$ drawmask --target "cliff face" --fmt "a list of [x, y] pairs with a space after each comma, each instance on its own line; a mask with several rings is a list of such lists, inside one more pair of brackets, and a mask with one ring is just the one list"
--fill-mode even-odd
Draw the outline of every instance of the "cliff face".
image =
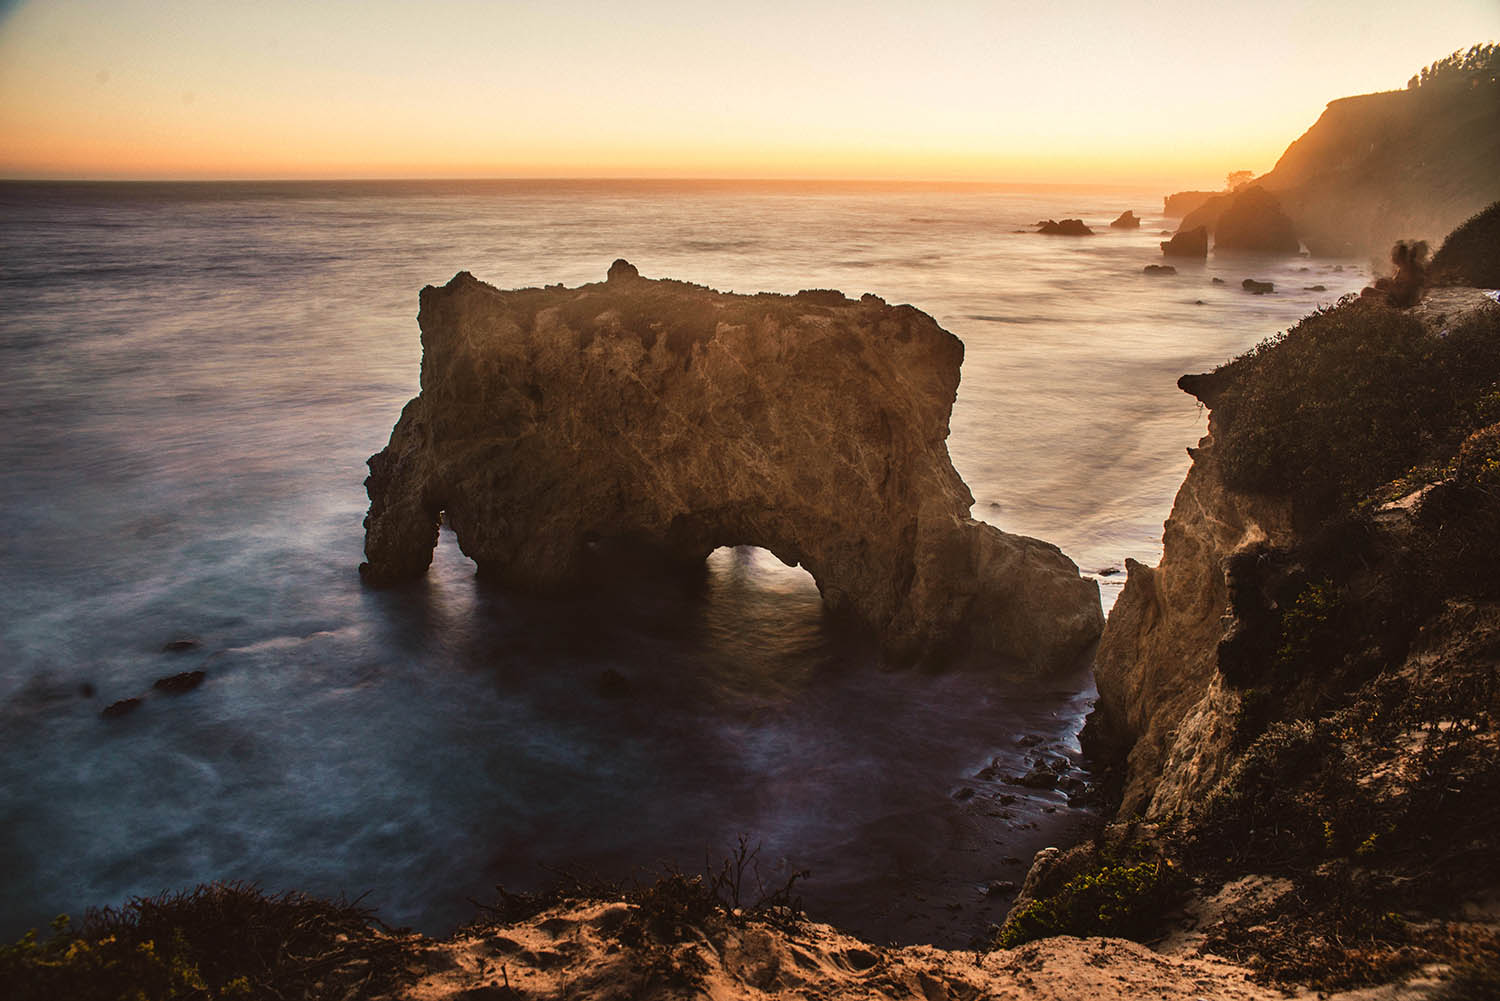
[[1291, 508], [1285, 499], [1252, 496], [1226, 488], [1214, 447], [1211, 420], [1210, 432], [1192, 452], [1193, 462], [1164, 527], [1164, 557], [1156, 569], [1128, 560], [1128, 579], [1109, 617], [1094, 664], [1100, 700], [1087, 732], [1092, 749], [1122, 762], [1122, 815], [1180, 813], [1221, 779], [1229, 763], [1233, 720], [1240, 696], [1224, 685], [1218, 669], [1218, 644], [1224, 632], [1228, 598], [1225, 565], [1231, 556], [1263, 546], [1285, 546], [1292, 536]]
[[866, 623], [892, 657], [902, 661], [969, 649], [1040, 670], [1065, 668], [1087, 650], [1103, 626], [1095, 587], [1053, 545], [1001, 532], [969, 517], [972, 496], [951, 465], [945, 443], [963, 355], [963, 344], [917, 309], [825, 291], [783, 295], [730, 295], [676, 281], [644, 279], [618, 261], [604, 284], [501, 292], [462, 273], [443, 287], [421, 292], [422, 393], [405, 407], [387, 448], [370, 459], [365, 578], [377, 586], [426, 572], [442, 515], [482, 574], [519, 588], [544, 591], [576, 587], [607, 568], [649, 559], [696, 566], [717, 546], [755, 544], [811, 572], [828, 608]]
[[[1120, 886], [1120, 901], [1149, 899], [1166, 871], [1186, 876], [1187, 909], [1208, 949], [1252, 965], [1264, 976], [1331, 989], [1382, 983], [1428, 963], [1474, 969], [1474, 996], [1492, 997], [1500, 983], [1500, 943], [1487, 902], [1500, 892], [1500, 591], [1493, 564], [1500, 545], [1500, 310], [1477, 288], [1441, 288], [1413, 309], [1396, 309], [1373, 296], [1314, 313], [1286, 333], [1208, 375], [1184, 377], [1178, 384], [1211, 407], [1210, 424], [1164, 528], [1164, 557], [1156, 569], [1133, 564], [1100, 643], [1096, 664], [1099, 698], [1083, 738], [1120, 798], [1115, 823], [1096, 840], [1035, 864], [1006, 929], [1090, 916], [1101, 886]], [[1172, 908], [1160, 904], [1155, 920], [1169, 922]]]
[[1480, 84], [1371, 94], [1332, 101], [1317, 122], [1285, 151], [1273, 170], [1256, 181], [1278, 196], [1304, 242], [1314, 254], [1383, 253], [1396, 239], [1422, 239], [1435, 243], [1464, 220], [1500, 197], [1500, 83], [1490, 81]]

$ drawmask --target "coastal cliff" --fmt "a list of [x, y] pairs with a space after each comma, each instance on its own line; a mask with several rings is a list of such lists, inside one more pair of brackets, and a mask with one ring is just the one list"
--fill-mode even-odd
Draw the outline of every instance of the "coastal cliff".
[[1434, 86], [1351, 97], [1331, 102], [1319, 120], [1288, 148], [1271, 171], [1256, 181], [1279, 198], [1303, 241], [1314, 254], [1381, 252], [1396, 239], [1420, 239], [1436, 242], [1465, 219], [1500, 197], [1500, 81], [1487, 77], [1470, 85]]
[[[1095, 842], [1039, 860], [1007, 927], [1024, 929], [1056, 914], [1061, 890], [1116, 880], [1145, 861], [1171, 876], [1188, 917], [1176, 923], [1211, 951], [1238, 959], [1275, 980], [1341, 987], [1385, 982], [1432, 963], [1479, 978], [1478, 997], [1500, 985], [1500, 940], [1492, 923], [1500, 875], [1500, 602], [1492, 561], [1500, 550], [1500, 308], [1478, 289], [1432, 288], [1417, 308], [1397, 310], [1376, 294], [1324, 309], [1220, 369], [1178, 383], [1210, 408], [1210, 423], [1164, 528], [1164, 557], [1155, 569], [1133, 562], [1095, 659], [1099, 699], [1084, 734], [1085, 747], [1106, 772], [1115, 821]], [[1469, 224], [1494, 236], [1497, 206]]]
[[966, 654], [1046, 672], [1074, 666], [1103, 628], [1096, 585], [1052, 544], [1001, 532], [970, 517], [973, 497], [950, 463], [946, 443], [964, 345], [924, 313], [867, 295], [856, 302], [835, 291], [735, 296], [678, 281], [646, 279], [620, 260], [601, 284], [501, 292], [465, 273], [421, 293], [422, 392], [405, 407], [386, 448], [369, 460], [365, 580], [380, 586], [425, 573], [443, 518], [482, 575], [530, 592], [584, 587], [596, 575], [653, 562], [690, 571], [719, 546], [758, 545], [811, 573], [827, 609], [868, 627], [892, 661], [903, 662]]
[[1285, 499], [1242, 493], [1226, 486], [1216, 453], [1211, 430], [1192, 451], [1193, 462], [1164, 527], [1164, 558], [1155, 569], [1129, 559], [1127, 582], [1112, 611], [1094, 663], [1100, 701], [1090, 724], [1090, 742], [1106, 756], [1123, 758], [1122, 815], [1177, 813], [1225, 773], [1232, 718], [1240, 697], [1220, 679], [1217, 654], [1229, 592], [1222, 565], [1232, 556], [1263, 546], [1284, 547], [1292, 538], [1290, 505]]
[[1403, 90], [1352, 96], [1331, 101], [1316, 122], [1287, 148], [1270, 172], [1221, 192], [1180, 192], [1165, 198], [1166, 215], [1182, 217], [1178, 234], [1202, 227], [1215, 237], [1215, 247], [1296, 253], [1299, 239], [1314, 256], [1382, 255], [1395, 240], [1436, 242], [1465, 219], [1500, 198], [1500, 47], [1490, 44], [1458, 52], [1422, 70]]

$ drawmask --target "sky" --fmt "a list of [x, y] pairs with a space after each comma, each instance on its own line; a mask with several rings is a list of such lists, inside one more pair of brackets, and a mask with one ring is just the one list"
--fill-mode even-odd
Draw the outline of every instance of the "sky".
[[1217, 4], [1203, 0], [840, 2], [772, 0], [718, 4], [707, 0], [552, 0], [544, 3], [360, 0], [31, 0], [0, 3], [0, 178], [601, 177], [842, 178], [1219, 187], [1230, 170], [1264, 172], [1337, 96], [1400, 88], [1423, 65], [1472, 44], [1500, 39], [1500, 0], [1334, 0]]

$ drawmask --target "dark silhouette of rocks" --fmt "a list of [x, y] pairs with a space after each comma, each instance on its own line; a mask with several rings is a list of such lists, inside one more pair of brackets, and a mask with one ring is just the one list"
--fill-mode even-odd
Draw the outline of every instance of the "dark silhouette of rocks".
[[185, 652], [196, 648], [200, 645], [198, 640], [190, 637], [177, 637], [167, 642], [163, 647], [163, 651], [176, 653]]
[[1093, 235], [1093, 231], [1080, 219], [1064, 219], [1060, 221], [1049, 220], [1038, 222], [1038, 233], [1046, 235], [1082, 236]]
[[1279, 200], [1259, 186], [1250, 186], [1236, 193], [1218, 219], [1214, 240], [1215, 250], [1241, 250], [1293, 254], [1300, 252], [1300, 244], [1293, 221], [1281, 210]]
[[202, 669], [188, 672], [183, 672], [158, 679], [153, 684], [153, 689], [171, 694], [178, 694], [193, 690], [205, 680], [206, 674]]
[[1206, 228], [1201, 226], [1194, 229], [1177, 233], [1168, 241], [1162, 241], [1160, 245], [1164, 256], [1206, 258], [1208, 250], [1208, 233]]
[[1251, 278], [1247, 278], [1242, 281], [1242, 289], [1257, 295], [1269, 294], [1274, 292], [1274, 283], [1270, 282], [1263, 282]]
[[1178, 270], [1174, 267], [1169, 265], [1160, 265], [1150, 264], [1143, 267], [1143, 273], [1147, 275], [1163, 276], [1176, 274]]
[[1304, 291], [1311, 291], [1320, 292], [1327, 291], [1327, 286], [1320, 284], [1316, 284], [1311, 286], [1305, 286]]
[[1212, 284], [1220, 285], [1227, 284], [1224, 279], [1216, 276], [1210, 279]]
[[107, 719], [120, 718], [136, 710], [141, 705], [142, 701], [138, 696], [117, 701], [104, 708], [100, 713], [101, 717]]
[[607, 281], [611, 282], [632, 280], [640, 278], [638, 269], [623, 259], [616, 259], [607, 271]]
[[946, 454], [949, 421], [964, 345], [924, 313], [868, 296], [857, 303], [834, 291], [736, 296], [677, 281], [644, 279], [619, 262], [610, 281], [578, 287], [500, 291], [461, 272], [445, 286], [422, 289], [419, 319], [423, 344], [421, 394], [406, 405], [386, 448], [369, 460], [364, 579], [377, 587], [421, 575], [429, 568], [442, 514], [484, 577], [529, 592], [565, 591], [647, 564], [698, 569], [714, 547], [760, 545], [812, 575], [830, 612], [865, 624], [894, 661], [933, 659], [968, 651], [1046, 671], [1074, 665], [1103, 628], [1096, 587], [1054, 545], [1000, 532], [968, 516], [973, 500]]
[[1136, 229], [1140, 227], [1141, 223], [1140, 219], [1134, 215], [1133, 210], [1125, 210], [1122, 214], [1109, 224], [1111, 228], [1132, 229]]

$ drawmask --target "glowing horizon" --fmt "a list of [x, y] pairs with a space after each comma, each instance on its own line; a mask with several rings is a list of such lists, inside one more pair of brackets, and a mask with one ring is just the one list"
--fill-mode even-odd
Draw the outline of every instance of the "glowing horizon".
[[709, 11], [683, 0], [645, 0], [631, 7], [572, 0], [537, 6], [444, 0], [412, 8], [389, 2], [212, 6], [171, 1], [96, 3], [13, 3], [0, 21], [0, 177], [77, 179], [586, 178], [806, 179], [1149, 185], [1218, 188], [1229, 170], [1266, 171], [1334, 98], [1401, 87], [1424, 64], [1500, 34], [1500, 11], [1488, 0], [1451, 3], [1440, 17], [1412, 24], [1408, 5], [1341, 0], [1312, 9], [1284, 0], [1215, 17], [1182, 0], [1149, 5], [1096, 4], [1065, 12], [965, 0], [913, 16], [896, 3], [766, 3], [752, 10]]

